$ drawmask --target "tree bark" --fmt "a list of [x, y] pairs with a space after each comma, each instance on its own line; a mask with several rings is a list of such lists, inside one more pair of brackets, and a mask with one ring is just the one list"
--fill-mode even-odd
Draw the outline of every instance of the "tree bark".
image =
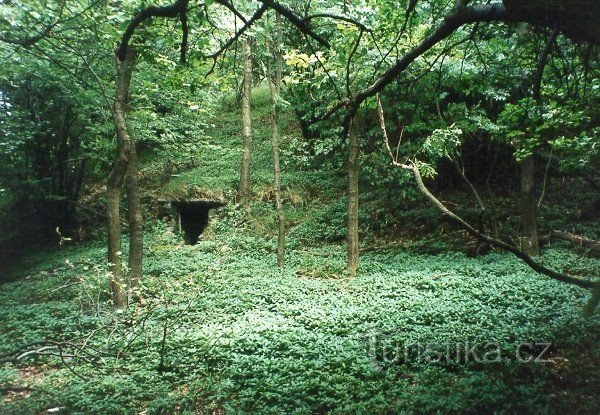
[[126, 173], [126, 178], [125, 182], [128, 204], [128, 215], [130, 240], [129, 253], [129, 288], [133, 290], [137, 288], [142, 277], [143, 231], [143, 221], [141, 207], [139, 185], [137, 174], [137, 155], [134, 138], [130, 135], [130, 148]]
[[347, 269], [353, 277], [356, 275], [359, 265], [359, 247], [358, 224], [358, 188], [359, 166], [358, 157], [359, 159], [359, 141], [355, 116], [350, 122], [349, 134], [348, 167], [348, 179], [347, 234]]
[[521, 168], [521, 250], [530, 256], [534, 257], [539, 255], [539, 244], [538, 240], [536, 218], [537, 206], [535, 194], [535, 163], [533, 155], [532, 155], [523, 160]]
[[250, 106], [252, 82], [252, 73], [251, 52], [248, 38], [245, 36], [242, 47], [244, 66], [243, 88], [242, 95], [242, 124], [243, 146], [238, 194], [239, 203], [244, 206], [248, 203], [251, 191], [250, 180], [251, 156], [252, 137], [251, 126], [251, 110]]
[[[521, 170], [521, 250], [534, 258], [540, 254], [536, 220], [537, 212], [537, 204], [535, 192], [535, 155], [533, 154], [523, 160]], [[536, 69], [533, 75], [533, 97], [538, 107], [542, 106], [541, 86], [544, 70], [546, 65], [555, 40], [559, 31], [555, 29], [547, 40], [546, 45], [539, 57]]]
[[282, 75], [282, 54], [281, 56], [282, 39], [281, 16], [278, 12], [276, 15], [276, 36], [277, 42], [275, 50], [276, 67], [275, 76], [275, 82], [273, 98], [272, 144], [273, 149], [274, 171], [274, 186], [276, 205], [276, 209], [278, 217], [278, 232], [277, 255], [277, 262], [279, 267], [283, 268], [285, 264], [285, 215], [282, 204], [281, 185], [279, 154], [279, 105], [281, 89]]
[[127, 304], [127, 285], [123, 271], [122, 264], [121, 236], [120, 231], [120, 201], [122, 189], [128, 167], [131, 145], [131, 137], [127, 129], [126, 116], [129, 99], [129, 88], [133, 67], [136, 57], [136, 51], [129, 47], [123, 62], [116, 58], [117, 81], [113, 111], [113, 117], [117, 134], [117, 154], [114, 164], [107, 181], [107, 194], [108, 256], [111, 291], [114, 308], [124, 308]]

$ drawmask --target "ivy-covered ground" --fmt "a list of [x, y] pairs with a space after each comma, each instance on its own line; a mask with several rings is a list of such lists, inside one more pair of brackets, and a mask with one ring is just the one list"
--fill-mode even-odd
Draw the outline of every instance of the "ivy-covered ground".
[[[283, 191], [288, 227], [286, 269], [276, 268], [269, 121], [270, 104], [265, 88], [254, 92], [254, 202], [246, 212], [230, 202], [206, 230], [196, 246], [188, 246], [163, 223], [148, 218], [144, 254], [145, 277], [139, 293], [142, 301], [116, 315], [109, 304], [105, 235], [99, 234], [91, 242], [31, 253], [6, 276], [0, 290], [0, 413], [5, 414], [298, 414], [565, 413], [600, 414], [597, 392], [600, 385], [600, 314], [585, 321], [580, 314], [589, 292], [539, 276], [509, 255], [495, 252], [472, 259], [454, 252], [461, 235], [447, 230], [438, 213], [422, 204], [402, 205], [410, 186], [387, 193], [366, 188], [361, 197], [361, 270], [355, 279], [345, 274], [345, 220], [344, 175], [331, 166], [315, 170], [302, 163], [306, 155], [299, 143], [299, 131], [289, 112], [283, 116], [282, 150], [284, 162]], [[208, 136], [192, 150], [179, 153], [182, 168], [162, 188], [159, 182], [165, 158], [159, 153], [142, 154], [142, 176], [148, 201], [198, 193], [233, 200], [239, 155], [239, 115], [234, 103], [225, 103]], [[553, 186], [540, 214], [547, 229], [563, 229], [568, 221], [573, 231], [598, 237], [597, 224], [572, 218], [580, 204], [560, 192], [572, 192], [571, 186]], [[566, 243], [544, 248], [543, 264], [580, 276], [598, 275], [600, 260], [585, 258]], [[500, 207], [507, 212], [516, 208], [507, 202]], [[465, 199], [459, 192], [445, 196]]]
[[[108, 303], [105, 257], [104, 240], [29, 258], [32, 264], [15, 275], [16, 280], [3, 285], [0, 293], [1, 379], [4, 391], [0, 412], [8, 414], [46, 413], [93, 414], [176, 413], [219, 414], [400, 413], [413, 414], [448, 413], [598, 413], [600, 316], [585, 321], [580, 314], [588, 292], [538, 276], [508, 254], [493, 253], [474, 259], [458, 254], [422, 255], [409, 245], [368, 250], [361, 258], [361, 273], [351, 280], [344, 274], [344, 245], [307, 246], [291, 237], [285, 271], [277, 270], [274, 241], [236, 230], [239, 213], [229, 207], [196, 246], [186, 246], [162, 224], [146, 233], [146, 275], [141, 292], [142, 302], [115, 316]], [[600, 271], [600, 261], [581, 258], [557, 247], [547, 250], [543, 262], [561, 269]], [[541, 352], [541, 346], [517, 348], [520, 343], [553, 343], [540, 362], [530, 361]]]

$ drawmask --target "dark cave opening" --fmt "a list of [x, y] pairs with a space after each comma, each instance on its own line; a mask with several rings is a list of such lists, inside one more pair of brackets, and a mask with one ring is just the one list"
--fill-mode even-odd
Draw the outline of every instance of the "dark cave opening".
[[179, 228], [184, 236], [184, 240], [186, 244], [193, 245], [197, 243], [200, 236], [204, 231], [209, 221], [211, 210], [223, 206], [222, 203], [211, 201], [172, 201], [172, 207], [177, 211], [179, 219]]

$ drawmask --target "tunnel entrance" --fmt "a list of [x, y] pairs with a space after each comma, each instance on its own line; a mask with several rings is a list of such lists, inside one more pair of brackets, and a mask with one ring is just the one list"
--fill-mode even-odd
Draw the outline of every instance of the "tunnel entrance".
[[171, 201], [172, 208], [176, 211], [176, 223], [175, 230], [183, 233], [185, 244], [193, 245], [197, 243], [200, 236], [204, 231], [209, 222], [210, 218], [217, 208], [222, 207], [223, 203], [211, 201]]

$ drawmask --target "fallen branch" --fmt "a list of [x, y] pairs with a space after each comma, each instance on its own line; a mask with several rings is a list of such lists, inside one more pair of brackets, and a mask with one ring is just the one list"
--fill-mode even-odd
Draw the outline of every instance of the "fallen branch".
[[15, 362], [21, 360], [30, 355], [39, 354], [46, 354], [45, 351], [50, 350], [58, 350], [58, 347], [53, 345], [54, 346], [45, 346], [35, 350], [32, 350], [22, 353], [15, 358]]
[[412, 172], [415, 178], [418, 188], [439, 211], [461, 227], [478, 240], [509, 252], [516, 256], [537, 272], [559, 281], [569, 283], [584, 288], [590, 289], [598, 286], [600, 283], [589, 280], [584, 280], [566, 274], [560, 273], [544, 266], [525, 253], [515, 246], [482, 233], [478, 231], [457, 215], [451, 211], [434, 196], [425, 186], [418, 168], [415, 164], [408, 165], [393, 161], [393, 165]]
[[600, 291], [600, 281], [584, 280], [566, 274], [560, 273], [544, 266], [522, 251], [515, 245], [510, 244], [485, 234], [477, 230], [463, 219], [451, 211], [438, 199], [428, 190], [423, 181], [417, 163], [411, 163], [409, 164], [398, 162], [398, 152], [394, 155], [389, 142], [382, 105], [378, 105], [378, 111], [379, 119], [384, 139], [384, 143], [392, 161], [392, 165], [412, 172], [420, 191], [439, 211], [461, 227], [471, 235], [482, 242], [509, 252], [516, 256], [537, 272], [559, 281], [569, 283], [580, 287], [589, 289], [594, 288], [594, 300], [597, 296], [595, 292]]
[[600, 241], [593, 240], [582, 236], [567, 232], [554, 230], [550, 233], [550, 238], [554, 238], [563, 240], [571, 242], [577, 245], [582, 248], [588, 248], [589, 252], [597, 256], [600, 255]]
[[14, 363], [18, 362], [28, 356], [33, 355], [48, 355], [51, 353], [46, 353], [50, 350], [58, 350], [58, 347], [54, 345], [48, 346], [42, 346], [40, 345], [46, 344], [46, 342], [32, 343], [30, 346], [40, 346], [41, 347], [23, 352], [19, 353], [10, 353], [0, 356], [0, 364], [9, 363]]

